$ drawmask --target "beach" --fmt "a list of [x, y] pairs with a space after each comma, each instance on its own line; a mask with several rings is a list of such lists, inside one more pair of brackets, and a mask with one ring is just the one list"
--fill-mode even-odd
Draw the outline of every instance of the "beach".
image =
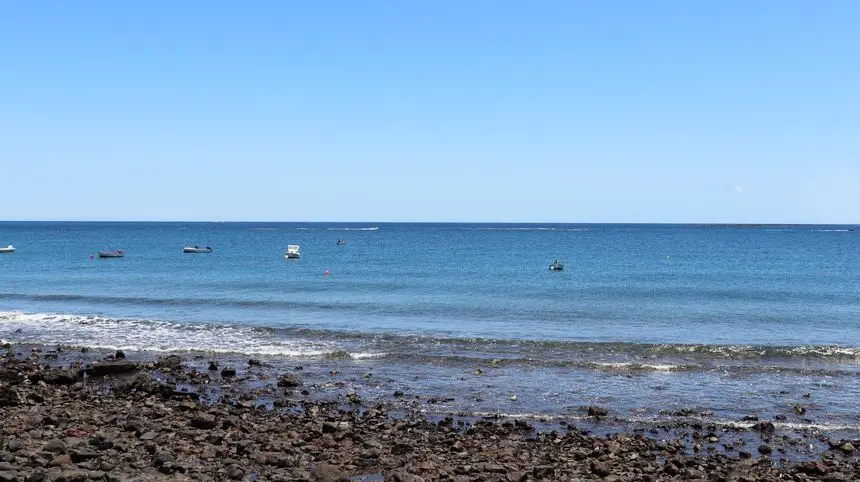
[[[582, 407], [590, 422], [547, 424], [511, 417], [428, 416], [424, 408], [438, 402], [406, 392], [394, 392], [386, 399], [364, 400], [357, 381], [372, 379], [374, 375], [336, 372], [342, 364], [318, 361], [316, 366], [295, 366], [288, 370], [275, 369], [264, 359], [239, 360], [235, 357], [160, 355], [64, 347], [6, 345], [0, 370], [0, 481], [139, 480], [461, 480], [508, 481], [535, 480], [856, 480], [860, 475], [860, 462], [855, 449], [860, 441], [784, 435], [770, 419], [724, 427], [679, 423], [648, 431], [614, 425], [605, 407]], [[606, 423], [600, 435], [588, 429]], [[812, 444], [821, 448], [811, 452], [802, 448]]]

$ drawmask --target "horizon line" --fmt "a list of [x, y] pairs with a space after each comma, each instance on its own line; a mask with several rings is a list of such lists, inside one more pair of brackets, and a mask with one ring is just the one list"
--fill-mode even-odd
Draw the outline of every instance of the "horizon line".
[[637, 222], [609, 221], [590, 222], [586, 221], [298, 221], [226, 220], [149, 220], [81, 219], [68, 220], [58, 219], [30, 220], [10, 219], [8, 220], [0, 220], [0, 223], [144, 223], [156, 224], [181, 223], [206, 224], [320, 224], [361, 224], [366, 225], [383, 224], [509, 224], [532, 225], [684, 225], [707, 226], [851, 226], [858, 226], [860, 223], [852, 223], [840, 222], [836, 223], [808, 222], [673, 222], [666, 221], [652, 222], [635, 221]]

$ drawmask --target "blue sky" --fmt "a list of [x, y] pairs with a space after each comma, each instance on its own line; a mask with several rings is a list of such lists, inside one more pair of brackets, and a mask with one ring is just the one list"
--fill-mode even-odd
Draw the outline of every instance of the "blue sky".
[[0, 220], [498, 221], [525, 222], [777, 222], [860, 223], [860, 3], [853, 1], [540, 1], [368, 1], [356, 2], [70, 1], [0, 2]]

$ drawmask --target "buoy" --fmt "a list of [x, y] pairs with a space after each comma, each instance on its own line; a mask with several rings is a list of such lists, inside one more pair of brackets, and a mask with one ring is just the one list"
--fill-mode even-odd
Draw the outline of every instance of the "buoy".
[[94, 258], [93, 254], [92, 256], [91, 254], [89, 257], [90, 260], [93, 260]]
[[331, 271], [327, 270], [324, 272], [324, 276], [330, 276], [330, 272]]

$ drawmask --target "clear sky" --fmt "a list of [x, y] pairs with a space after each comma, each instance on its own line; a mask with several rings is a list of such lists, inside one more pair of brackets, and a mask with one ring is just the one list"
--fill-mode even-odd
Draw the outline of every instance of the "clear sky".
[[0, 2], [0, 220], [510, 221], [515, 222], [741, 222], [860, 223], [860, 3], [854, 0], [572, 1], [429, 0], [425, 1], [7, 1]]

